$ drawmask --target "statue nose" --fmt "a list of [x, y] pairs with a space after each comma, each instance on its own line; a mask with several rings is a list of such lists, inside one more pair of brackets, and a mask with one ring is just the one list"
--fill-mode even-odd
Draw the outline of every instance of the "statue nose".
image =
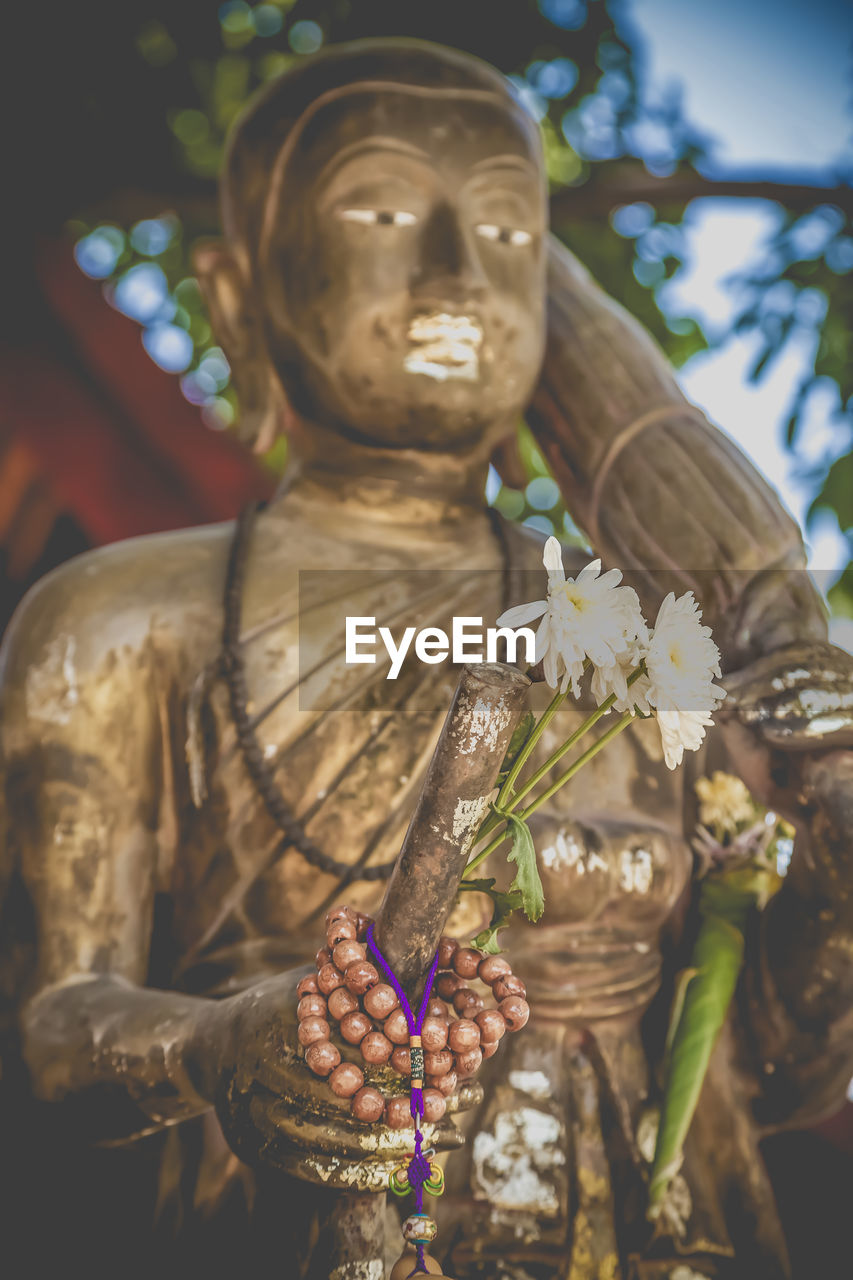
[[412, 293], [440, 293], [442, 298], [459, 302], [480, 297], [485, 289], [486, 282], [472, 237], [468, 235], [455, 209], [445, 201], [433, 210], [423, 230], [418, 263], [412, 278]]

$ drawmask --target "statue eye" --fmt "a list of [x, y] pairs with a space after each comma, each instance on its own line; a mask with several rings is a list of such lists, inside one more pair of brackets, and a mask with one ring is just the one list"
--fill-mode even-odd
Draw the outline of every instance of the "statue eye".
[[350, 208], [340, 210], [338, 214], [341, 220], [366, 225], [372, 225], [406, 227], [414, 225], [417, 221], [416, 215], [406, 210], [379, 210], [368, 208]]
[[501, 226], [494, 224], [480, 223], [475, 228], [476, 233], [482, 237], [495, 243], [517, 247], [525, 246], [531, 243], [532, 235], [525, 230]]

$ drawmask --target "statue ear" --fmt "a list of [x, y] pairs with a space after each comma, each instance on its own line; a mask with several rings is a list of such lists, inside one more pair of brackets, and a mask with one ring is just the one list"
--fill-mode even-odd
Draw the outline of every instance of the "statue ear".
[[239, 432], [260, 454], [271, 448], [278, 434], [286, 430], [294, 415], [284, 389], [275, 374], [266, 345], [261, 314], [248, 273], [235, 252], [224, 241], [206, 241], [193, 249], [193, 266], [209, 311], [212, 328], [230, 364], [240, 403]]

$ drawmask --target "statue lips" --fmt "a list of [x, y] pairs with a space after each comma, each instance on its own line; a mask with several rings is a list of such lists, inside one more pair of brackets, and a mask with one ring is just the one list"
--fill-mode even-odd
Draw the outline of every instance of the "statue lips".
[[478, 380], [480, 369], [480, 350], [483, 340], [483, 330], [477, 319], [466, 315], [453, 315], [446, 311], [435, 311], [416, 315], [410, 322], [406, 336], [412, 348], [404, 360], [404, 368], [407, 372], [420, 374], [442, 381], [452, 378], [473, 381]]

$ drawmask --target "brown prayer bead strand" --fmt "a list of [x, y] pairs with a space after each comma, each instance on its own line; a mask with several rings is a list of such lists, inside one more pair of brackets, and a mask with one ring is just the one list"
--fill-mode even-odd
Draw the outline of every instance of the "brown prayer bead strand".
[[478, 976], [487, 986], [491, 986], [502, 977], [511, 974], [511, 968], [508, 962], [501, 956], [487, 956], [480, 961], [478, 969]]
[[411, 1069], [411, 1058], [409, 1048], [402, 1046], [397, 1046], [394, 1050], [391, 1056], [391, 1065], [400, 1075], [409, 1076]]
[[297, 1035], [300, 1044], [307, 1048], [316, 1042], [328, 1041], [330, 1034], [330, 1025], [323, 1017], [309, 1016], [299, 1023]]
[[331, 962], [327, 962], [320, 969], [318, 973], [318, 983], [321, 993], [327, 996], [334, 990], [344, 984], [344, 975]]
[[335, 1020], [339, 1022], [347, 1015], [359, 1010], [359, 1000], [344, 986], [339, 986], [328, 995], [328, 1011]]
[[360, 1011], [354, 1011], [346, 1015], [340, 1022], [340, 1032], [343, 1038], [351, 1045], [358, 1045], [373, 1030], [373, 1025], [369, 1017]]
[[481, 1045], [486, 1043], [499, 1042], [507, 1030], [507, 1023], [499, 1009], [489, 1009], [478, 1013], [474, 1019], [480, 1029]]
[[355, 995], [362, 996], [372, 987], [379, 983], [379, 974], [376, 968], [367, 960], [358, 960], [348, 966], [344, 978], [347, 987]]
[[519, 996], [512, 995], [502, 1000], [498, 1010], [503, 1017], [510, 1032], [516, 1032], [522, 1029], [526, 1025], [530, 1015], [530, 1009], [525, 999]]
[[395, 1046], [382, 1032], [372, 1031], [365, 1036], [360, 1045], [362, 1057], [367, 1064], [373, 1066], [385, 1065], [391, 1058]]
[[329, 1084], [336, 1096], [348, 1099], [353, 1097], [364, 1085], [364, 1074], [356, 1064], [349, 1062], [343, 1062], [334, 1069], [329, 1077]]
[[390, 984], [380, 983], [368, 989], [363, 998], [364, 1011], [375, 1020], [380, 1022], [387, 1018], [392, 1012], [398, 1008], [398, 1002], [396, 994]]
[[476, 977], [482, 957], [480, 953], [471, 948], [459, 948], [455, 953], [453, 959], [453, 969], [458, 976], [467, 981]]
[[519, 997], [523, 999], [526, 997], [526, 988], [524, 983], [511, 973], [501, 977], [495, 981], [492, 990], [495, 998], [499, 1003], [509, 997]]
[[327, 1002], [320, 994], [307, 994], [300, 999], [297, 1009], [297, 1017], [300, 1022], [309, 1017], [316, 1017], [325, 1018], [327, 1011]]
[[[328, 1017], [337, 1020], [342, 1037], [360, 1050], [363, 1061], [372, 1067], [389, 1064], [403, 1076], [411, 1073], [410, 1039], [407, 1021], [391, 985], [381, 982], [379, 972], [366, 957], [365, 935], [372, 919], [343, 905], [327, 913], [326, 922], [327, 946], [316, 953], [317, 974], [302, 979], [298, 986], [299, 1038], [305, 1048], [306, 1063], [315, 1074], [327, 1077], [335, 1095], [350, 1099], [353, 1116], [371, 1124], [384, 1117], [391, 1128], [407, 1128], [411, 1123], [410, 1098], [400, 1096], [386, 1101], [377, 1089], [364, 1085], [364, 1075], [355, 1063], [341, 1062], [339, 1050], [330, 1042]], [[439, 973], [419, 1039], [424, 1051], [424, 1119], [432, 1123], [443, 1117], [447, 1098], [456, 1091], [459, 1081], [474, 1075], [483, 1061], [494, 1055], [505, 1032], [522, 1030], [530, 1015], [524, 983], [513, 974], [510, 965], [502, 956], [487, 956], [448, 937], [441, 938], [438, 949]], [[467, 984], [476, 980], [490, 988], [498, 1006], [486, 1009], [483, 997]]]
[[330, 927], [327, 932], [326, 939], [328, 948], [333, 951], [336, 946], [343, 941], [355, 941], [357, 936], [357, 926], [352, 920], [344, 919], [337, 922]]
[[306, 1063], [314, 1074], [323, 1077], [328, 1076], [341, 1062], [340, 1054], [336, 1047], [328, 1040], [320, 1040], [308, 1046], [305, 1056]]
[[366, 949], [364, 945], [354, 940], [344, 939], [335, 945], [332, 955], [333, 962], [340, 971], [345, 972], [349, 965], [365, 958]]
[[392, 1129], [402, 1129], [413, 1126], [413, 1118], [411, 1112], [411, 1106], [409, 1096], [401, 1095], [388, 1100], [385, 1107], [385, 1116], [386, 1122]]
[[351, 1102], [351, 1110], [354, 1117], [359, 1120], [370, 1123], [374, 1123], [380, 1120], [385, 1109], [385, 1101], [381, 1093], [373, 1087], [365, 1086], [354, 1095]]

